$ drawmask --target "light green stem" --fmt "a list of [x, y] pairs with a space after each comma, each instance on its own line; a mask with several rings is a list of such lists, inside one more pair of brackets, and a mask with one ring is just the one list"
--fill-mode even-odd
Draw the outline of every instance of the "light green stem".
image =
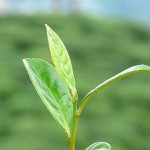
[[69, 150], [75, 150], [75, 145], [76, 131], [78, 119], [79, 118], [77, 114], [77, 104], [75, 100], [74, 105], [74, 109], [73, 118], [73, 122], [72, 126], [71, 135], [68, 139], [69, 145]]

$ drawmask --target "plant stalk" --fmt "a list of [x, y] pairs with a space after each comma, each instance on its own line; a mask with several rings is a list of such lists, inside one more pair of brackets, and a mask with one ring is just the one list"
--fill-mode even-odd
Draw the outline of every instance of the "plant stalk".
[[69, 146], [69, 150], [75, 150], [75, 145], [76, 131], [78, 119], [79, 118], [77, 114], [77, 104], [75, 100], [74, 104], [74, 108], [73, 111], [74, 109], [73, 116], [73, 121], [71, 133], [70, 137], [68, 138]]

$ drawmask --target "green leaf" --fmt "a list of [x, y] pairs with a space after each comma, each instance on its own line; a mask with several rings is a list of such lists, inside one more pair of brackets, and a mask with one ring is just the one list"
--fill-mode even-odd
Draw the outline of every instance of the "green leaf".
[[23, 60], [25, 67], [34, 86], [38, 94], [49, 111], [52, 115], [56, 122], [66, 131], [69, 136], [70, 134], [70, 130], [72, 121], [73, 113], [73, 107], [69, 90], [67, 86], [64, 82], [59, 76], [57, 72], [52, 65], [45, 61], [40, 59], [30, 58], [28, 58]]
[[97, 93], [112, 83], [125, 77], [136, 73], [146, 71], [150, 71], [150, 66], [144, 65], [136, 65], [138, 66], [134, 66], [127, 69], [112, 77], [102, 83], [92, 90], [85, 96], [81, 102], [81, 104], [79, 108], [78, 113], [80, 114], [83, 109], [88, 102], [92, 97], [96, 95], [96, 93]]
[[111, 148], [110, 144], [103, 142], [98, 142], [94, 143], [87, 148], [86, 150], [110, 150]]
[[70, 90], [73, 97], [77, 96], [76, 95], [75, 81], [73, 72], [72, 65], [70, 59], [70, 58], [66, 49], [63, 43], [57, 34], [47, 25], [45, 25], [46, 27], [47, 32], [48, 40], [49, 47], [52, 59], [52, 60], [57, 71], [62, 78], [67, 84]]

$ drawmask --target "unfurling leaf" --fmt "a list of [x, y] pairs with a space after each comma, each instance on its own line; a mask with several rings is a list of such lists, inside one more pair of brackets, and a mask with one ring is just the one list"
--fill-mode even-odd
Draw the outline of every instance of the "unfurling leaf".
[[94, 96], [100, 91], [104, 88], [108, 86], [110, 84], [118, 80], [130, 75], [140, 72], [146, 71], [150, 71], [150, 66], [144, 65], [136, 65], [138, 66], [134, 66], [127, 69], [112, 77], [102, 83], [92, 90], [85, 96], [81, 102], [81, 104], [78, 111], [79, 113], [80, 114], [83, 109], [90, 99]]
[[67, 86], [64, 82], [60, 77], [54, 67], [47, 62], [43, 60], [39, 59], [32, 58], [28, 58], [23, 60], [25, 67], [34, 86], [38, 94], [49, 111], [58, 124], [63, 128], [68, 135], [70, 135], [70, 130], [72, 121], [73, 111], [73, 107], [69, 90]]
[[111, 148], [110, 144], [103, 142], [98, 142], [94, 143], [87, 148], [86, 150], [110, 150]]
[[47, 25], [46, 26], [47, 34], [48, 38], [48, 42], [51, 55], [52, 59], [53, 62], [56, 69], [58, 73], [64, 81], [65, 81], [69, 88], [74, 99], [77, 95], [75, 85], [75, 81], [73, 71], [71, 62], [67, 51], [63, 43], [57, 34]]

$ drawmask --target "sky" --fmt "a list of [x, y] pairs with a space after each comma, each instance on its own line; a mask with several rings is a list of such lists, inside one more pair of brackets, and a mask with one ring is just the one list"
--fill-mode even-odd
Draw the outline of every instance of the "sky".
[[[102, 17], [111, 17], [125, 19], [141, 21], [150, 24], [150, 0], [76, 0], [77, 4], [78, 4], [79, 8], [78, 10], [83, 13], [88, 14], [94, 15]], [[11, 12], [32, 13], [37, 12], [49, 12], [53, 11], [53, 9], [52, 0], [0, 0], [0, 13], [4, 11], [7, 7], [10, 13]], [[69, 1], [71, 0], [60, 0], [61, 2], [62, 10], [69, 13]]]
[[[90, 13], [101, 16], [110, 17], [114, 17], [126, 19], [141, 21], [145, 22], [150, 23], [150, 0], [82, 0], [82, 6], [86, 12], [87, 9], [89, 12]], [[90, 4], [93, 3], [92, 5]]]

